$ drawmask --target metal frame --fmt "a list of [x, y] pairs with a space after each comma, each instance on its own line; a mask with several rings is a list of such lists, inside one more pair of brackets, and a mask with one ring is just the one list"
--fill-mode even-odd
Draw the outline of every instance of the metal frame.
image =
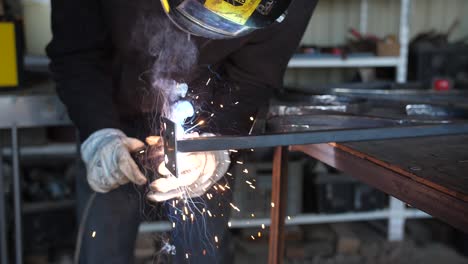
[[[60, 101], [57, 96], [49, 95], [33, 95], [25, 96], [10, 95], [6, 96], [0, 96], [0, 129], [9, 129], [11, 132], [11, 155], [13, 174], [13, 190], [12, 188], [13, 202], [14, 228], [15, 262], [19, 264], [23, 263], [22, 226], [22, 208], [21, 189], [20, 166], [20, 149], [18, 137], [18, 129], [59, 125], [67, 125], [71, 124], [64, 106]], [[6, 225], [6, 217], [4, 213], [5, 203], [3, 188], [0, 188], [0, 229], [1, 233], [0, 238], [0, 258], [3, 264], [5, 259], [8, 260], [8, 249], [6, 237], [6, 232], [3, 230]], [[3, 148], [0, 154], [0, 187], [3, 187], [4, 179], [2, 174], [3, 166]]]

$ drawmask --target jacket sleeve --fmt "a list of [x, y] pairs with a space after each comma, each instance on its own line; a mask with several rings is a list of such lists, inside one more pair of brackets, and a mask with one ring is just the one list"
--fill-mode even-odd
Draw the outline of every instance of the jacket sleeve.
[[101, 13], [100, 0], [52, 0], [52, 26], [53, 38], [46, 51], [51, 60], [50, 68], [55, 81], [58, 95], [67, 108], [70, 117], [79, 130], [81, 142], [85, 140], [91, 133], [103, 128], [119, 128], [119, 122], [118, 113], [113, 101], [112, 75], [111, 71], [112, 65], [111, 57], [112, 49], [112, 43]]
[[[236, 105], [232, 107], [224, 107], [218, 110], [218, 118], [212, 121], [223, 134], [248, 133], [252, 124], [252, 119], [260, 108], [267, 105], [275, 89], [281, 88], [283, 84], [283, 78], [289, 61], [300, 42], [317, 2], [316, 0], [294, 0], [291, 5], [285, 20], [268, 28], [254, 32], [242, 47], [228, 56], [224, 64], [225, 76], [231, 86], [227, 92], [231, 101], [235, 101]], [[223, 94], [221, 98], [227, 98], [227, 94]]]

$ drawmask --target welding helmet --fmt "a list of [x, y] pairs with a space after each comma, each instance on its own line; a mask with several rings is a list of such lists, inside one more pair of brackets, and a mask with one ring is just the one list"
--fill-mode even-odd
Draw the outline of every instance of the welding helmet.
[[280, 22], [284, 19], [286, 12], [291, 0], [160, 0], [164, 10], [172, 22], [176, 24], [181, 29], [193, 35], [214, 39], [223, 39], [239, 37], [247, 34], [257, 29], [266, 27], [276, 22]]

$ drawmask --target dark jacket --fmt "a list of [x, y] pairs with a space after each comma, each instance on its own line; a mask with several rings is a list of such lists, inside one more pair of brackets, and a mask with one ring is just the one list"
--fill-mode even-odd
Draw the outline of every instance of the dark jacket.
[[[153, 35], [167, 28], [167, 19], [158, 0], [52, 0], [52, 20], [53, 40], [46, 49], [51, 61], [50, 67], [57, 85], [57, 93], [67, 107], [69, 114], [79, 131], [82, 141], [95, 131], [104, 128], [123, 128], [135, 123], [148, 122], [150, 129], [151, 123], [142, 117], [160, 110], [160, 103], [154, 93], [155, 88], [151, 83], [151, 77], [146, 76], [157, 59], [158, 48], [164, 49], [164, 46], [151, 47]], [[259, 107], [266, 104], [273, 90], [281, 87], [288, 61], [296, 49], [307, 26], [317, 0], [293, 0], [286, 19], [281, 23], [240, 38], [229, 40], [209, 40], [196, 37], [191, 37], [199, 50], [197, 65], [183, 76], [173, 76], [178, 80], [188, 82], [190, 87], [190, 97], [195, 103], [197, 110], [216, 113], [206, 124], [211, 132], [228, 134], [245, 133], [250, 125], [250, 118]]]

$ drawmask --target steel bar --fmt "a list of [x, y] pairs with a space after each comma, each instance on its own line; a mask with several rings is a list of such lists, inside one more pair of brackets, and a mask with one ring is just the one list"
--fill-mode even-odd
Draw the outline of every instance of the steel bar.
[[[5, 188], [5, 183], [4, 179], [5, 175], [3, 173], [3, 158], [0, 154], [0, 263], [4, 264], [8, 263], [7, 237], [6, 234], [7, 230], [6, 226], [5, 203], [5, 192], [4, 194]], [[2, 147], [0, 144], [0, 152], [1, 154]]]
[[373, 128], [325, 130], [319, 131], [301, 132], [278, 134], [270, 134], [251, 136], [225, 136], [202, 138], [198, 138], [186, 140], [177, 140], [177, 151], [184, 152], [210, 151], [215, 150], [238, 149], [242, 149], [283, 146], [313, 144], [333, 142], [349, 142], [392, 139], [433, 136], [463, 134], [468, 134], [468, 123], [459, 123], [455, 124], [434, 125], [414, 126], [388, 127]]
[[268, 264], [282, 264], [284, 256], [284, 231], [286, 207], [288, 171], [288, 147], [276, 147], [273, 162], [272, 185], [271, 217], [270, 235], [269, 244], [269, 257]]
[[21, 184], [19, 162], [19, 157], [18, 134], [18, 129], [16, 125], [13, 125], [11, 129], [11, 146], [12, 150], [13, 172], [13, 189], [14, 211], [14, 216], [15, 222], [14, 226], [15, 242], [15, 259], [17, 264], [23, 263], [22, 246], [22, 219], [21, 196]]

